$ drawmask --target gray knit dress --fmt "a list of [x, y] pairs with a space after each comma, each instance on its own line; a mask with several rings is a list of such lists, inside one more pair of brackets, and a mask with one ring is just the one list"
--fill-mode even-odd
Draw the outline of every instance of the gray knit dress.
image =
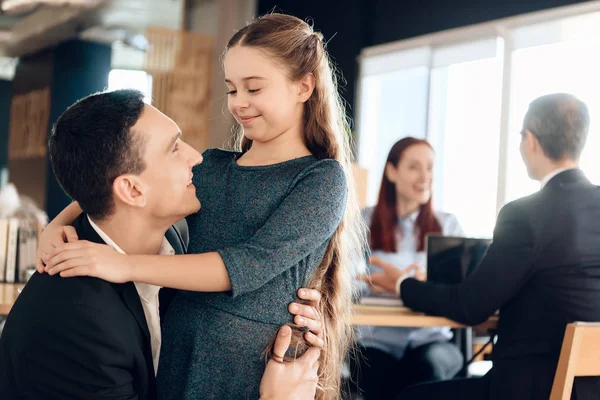
[[226, 266], [233, 290], [226, 293], [203, 293], [178, 291], [163, 322], [162, 346], [157, 381], [160, 400], [203, 399], [258, 399], [260, 382], [265, 366], [263, 352], [281, 325], [293, 322], [287, 306], [296, 299], [296, 290], [306, 284], [321, 261], [331, 237], [342, 219], [347, 199], [347, 186], [344, 172], [338, 161], [308, 156], [269, 166], [245, 167], [237, 165], [236, 159], [241, 154], [212, 148], [203, 154], [205, 161], [194, 169], [194, 181], [202, 207], [198, 213], [188, 217], [190, 233], [189, 253], [219, 252]]

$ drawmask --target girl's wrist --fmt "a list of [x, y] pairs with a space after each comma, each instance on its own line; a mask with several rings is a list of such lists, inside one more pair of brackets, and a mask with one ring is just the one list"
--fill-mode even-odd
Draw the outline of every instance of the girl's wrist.
[[125, 260], [125, 267], [124, 269], [125, 273], [126, 281], [130, 281], [134, 282], [139, 281], [139, 277], [137, 277], [136, 263], [135, 260], [137, 256], [133, 255], [128, 255], [130, 256], [124, 256]]

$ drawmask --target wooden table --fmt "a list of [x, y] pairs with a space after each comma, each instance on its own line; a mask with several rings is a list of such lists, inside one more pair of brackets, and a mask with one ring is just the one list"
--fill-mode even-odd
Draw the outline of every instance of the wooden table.
[[[459, 347], [464, 358], [464, 364], [461, 376], [466, 376], [467, 367], [472, 357], [473, 352], [472, 343], [472, 329], [468, 326], [443, 317], [427, 315], [421, 312], [417, 312], [407, 307], [395, 306], [353, 305], [353, 316], [352, 321], [353, 325], [363, 325], [397, 327], [411, 327], [415, 328], [428, 327], [444, 327], [459, 328], [456, 332], [454, 340]], [[494, 315], [483, 323], [477, 326], [478, 329], [489, 331], [497, 330], [498, 320], [498, 316]]]
[[7, 315], [19, 294], [19, 290], [25, 285], [21, 283], [15, 284], [0, 283], [0, 315]]
[[[353, 317], [352, 321], [353, 325], [367, 325], [378, 326], [401, 327], [440, 327], [463, 328], [468, 326], [443, 317], [427, 315], [423, 313], [415, 311], [407, 307], [391, 306], [353, 305]], [[492, 316], [485, 322], [477, 327], [489, 330], [497, 328], [498, 316]]]

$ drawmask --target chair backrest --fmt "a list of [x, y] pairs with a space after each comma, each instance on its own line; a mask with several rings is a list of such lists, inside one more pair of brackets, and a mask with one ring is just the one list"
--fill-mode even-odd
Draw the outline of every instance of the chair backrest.
[[596, 323], [584, 322], [575, 322], [567, 325], [565, 335], [562, 346], [558, 365], [553, 384], [550, 400], [570, 400], [573, 386], [574, 378], [578, 376], [600, 376], [600, 322]]

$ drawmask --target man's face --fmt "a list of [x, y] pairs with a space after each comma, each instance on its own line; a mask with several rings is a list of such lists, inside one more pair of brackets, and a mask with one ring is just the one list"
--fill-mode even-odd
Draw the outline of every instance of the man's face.
[[144, 210], [148, 213], [148, 217], [153, 218], [165, 219], [182, 218], [199, 210], [200, 203], [196, 196], [196, 191], [192, 181], [192, 167], [202, 162], [202, 156], [196, 150], [181, 140], [181, 133], [178, 126], [172, 120], [150, 105], [146, 105], [138, 121], [132, 128], [136, 135], [142, 135], [142, 154], [147, 168], [138, 176], [142, 183], [140, 187], [145, 200]]

